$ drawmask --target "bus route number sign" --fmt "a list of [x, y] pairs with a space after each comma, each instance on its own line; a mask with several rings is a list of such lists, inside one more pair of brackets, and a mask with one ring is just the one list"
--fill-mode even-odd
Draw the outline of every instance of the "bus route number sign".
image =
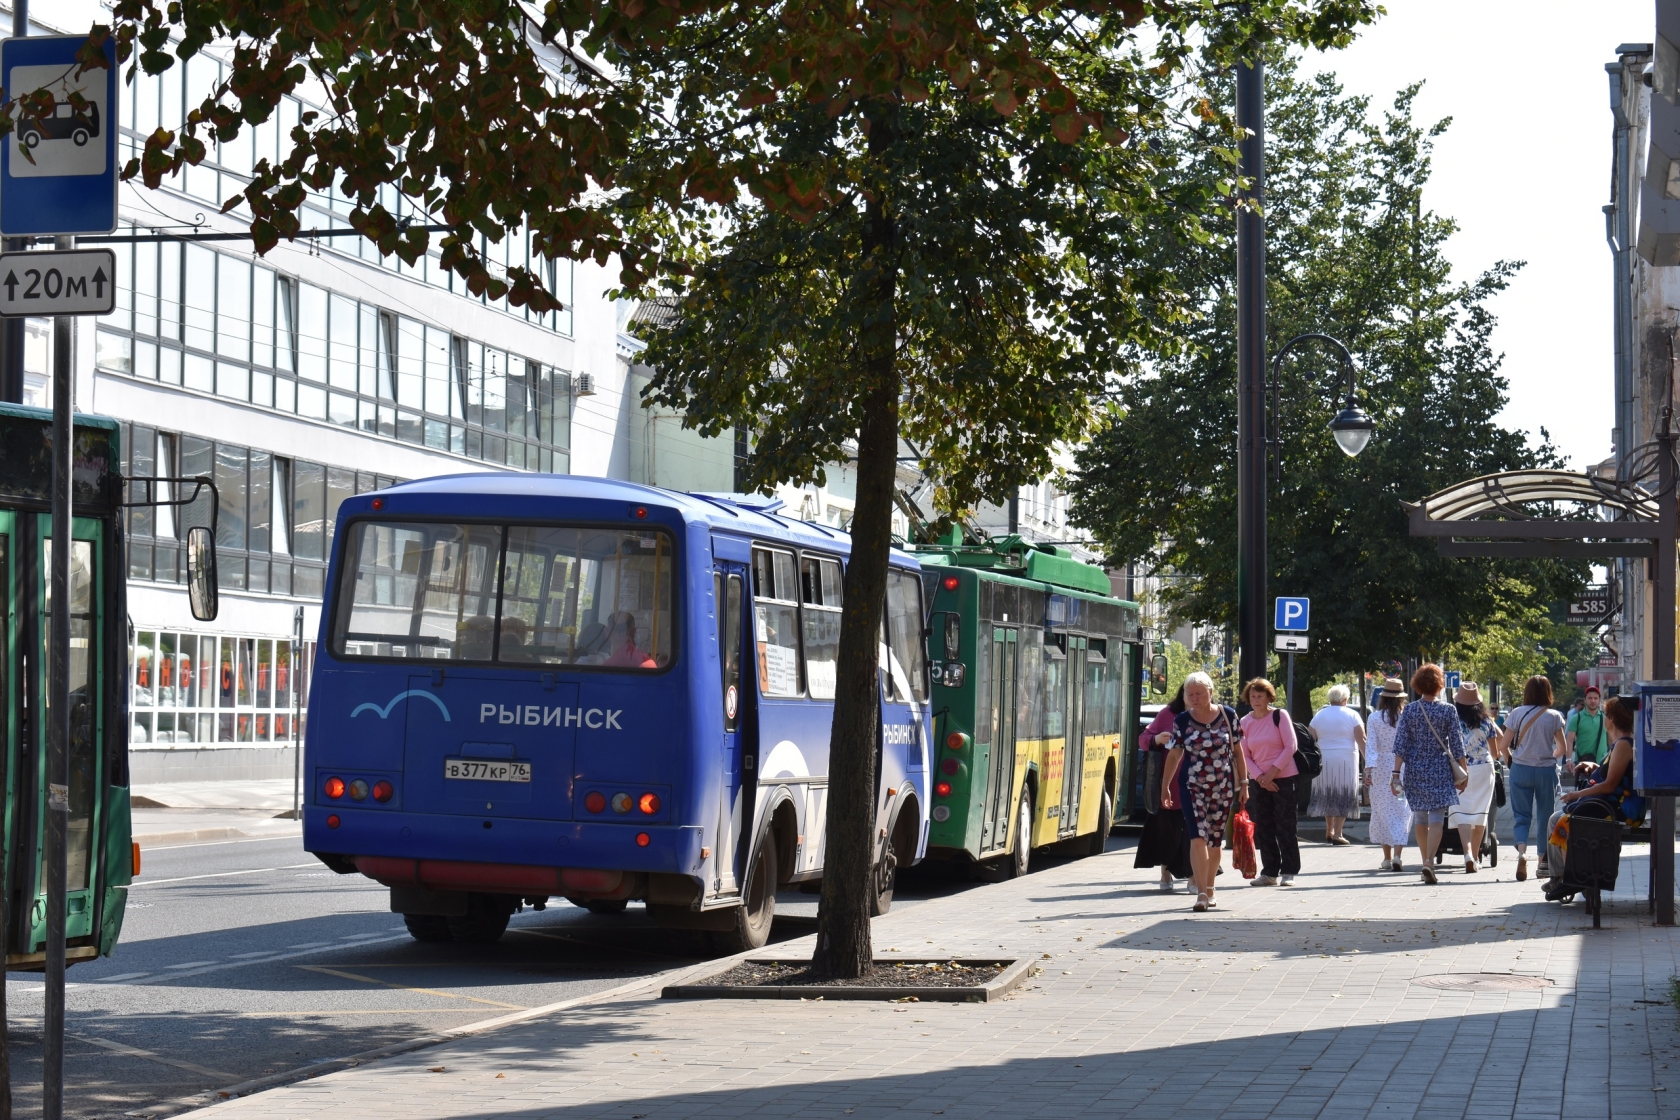
[[522, 761], [510, 760], [490, 760], [463, 758], [445, 758], [444, 763], [445, 779], [527, 783], [531, 781], [531, 763]]

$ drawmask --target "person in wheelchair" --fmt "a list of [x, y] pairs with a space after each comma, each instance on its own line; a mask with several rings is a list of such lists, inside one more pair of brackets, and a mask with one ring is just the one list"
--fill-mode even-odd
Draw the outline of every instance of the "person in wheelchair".
[[1546, 899], [1561, 902], [1576, 894], [1578, 890], [1562, 880], [1566, 852], [1560, 841], [1559, 823], [1567, 816], [1578, 815], [1614, 820], [1620, 823], [1637, 824], [1644, 816], [1644, 800], [1633, 791], [1633, 726], [1637, 710], [1623, 697], [1613, 697], [1603, 706], [1611, 747], [1606, 759], [1584, 773], [1594, 780], [1582, 788], [1566, 792], [1561, 797], [1562, 807], [1552, 814], [1547, 831], [1549, 864], [1553, 874], [1544, 887]]

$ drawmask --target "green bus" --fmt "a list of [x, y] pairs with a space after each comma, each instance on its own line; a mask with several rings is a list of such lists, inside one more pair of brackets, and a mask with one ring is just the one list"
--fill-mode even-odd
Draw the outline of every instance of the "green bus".
[[[138, 869], [139, 852], [132, 842], [128, 760], [126, 568], [122, 511], [126, 503], [117, 422], [83, 414], [74, 418], [73, 499], [70, 616], [66, 959], [69, 964], [110, 954], [120, 934], [128, 888]], [[47, 932], [45, 877], [46, 757], [50, 710], [46, 652], [50, 626], [52, 415], [49, 410], [0, 403], [0, 580], [7, 616], [5, 648], [0, 658], [0, 693], [6, 709], [4, 859], [6, 968], [17, 972], [44, 969]], [[193, 529], [185, 545], [195, 614], [215, 611], [213, 538], [208, 530]]]
[[1014, 535], [977, 545], [949, 543], [913, 547], [927, 589], [935, 754], [928, 857], [969, 863], [982, 878], [1009, 878], [1026, 872], [1035, 847], [1066, 854], [1100, 854], [1117, 817], [1129, 816], [1143, 663], [1138, 604], [1115, 597], [1103, 570], [1077, 560], [1065, 548], [1028, 542]]

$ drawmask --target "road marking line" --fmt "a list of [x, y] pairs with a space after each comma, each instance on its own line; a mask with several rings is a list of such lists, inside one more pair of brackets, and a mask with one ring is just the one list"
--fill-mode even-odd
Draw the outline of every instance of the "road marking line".
[[260, 957], [272, 956], [280, 950], [265, 950], [261, 951], [230, 955], [230, 959], [239, 960], [248, 960]]
[[307, 866], [312, 864], [299, 864], [280, 867], [224, 872], [158, 880], [138, 881], [130, 884], [131, 889], [135, 888], [215, 878], [269, 873], [275, 871]]
[[512, 1004], [432, 989], [416, 987], [377, 979], [372, 977], [319, 965], [300, 965], [295, 967], [306, 970], [419, 994], [427, 994], [443, 998], [465, 1000], [516, 1012], [528, 1010], [525, 1006]]
[[132, 980], [151, 975], [151, 973], [145, 972], [128, 973], [96, 978], [92, 983], [109, 983], [128, 980]]
[[464, 1015], [479, 1014], [468, 1009], [450, 1008], [398, 1008], [386, 1010], [380, 1009], [312, 1010], [259, 1011], [233, 1012], [234, 1017], [255, 1018], [288, 1018], [296, 1016], [375, 1015], [403, 1015], [426, 1014]]
[[198, 968], [217, 963], [216, 961], [210, 960], [187, 962], [165, 966], [166, 969], [172, 970]]
[[87, 1036], [69, 1034], [67, 1037], [131, 1057], [136, 1057], [222, 1080], [237, 1075], [227, 1073], [160, 1055], [148, 1050], [109, 1040]]

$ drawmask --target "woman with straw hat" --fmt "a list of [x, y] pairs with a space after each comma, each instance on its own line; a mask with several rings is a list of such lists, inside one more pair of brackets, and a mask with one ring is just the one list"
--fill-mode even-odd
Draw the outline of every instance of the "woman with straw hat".
[[1369, 790], [1371, 813], [1369, 841], [1383, 846], [1383, 859], [1380, 871], [1402, 871], [1402, 853], [1410, 832], [1411, 812], [1402, 794], [1396, 794], [1391, 788], [1389, 776], [1394, 767], [1394, 738], [1400, 715], [1406, 703], [1406, 693], [1402, 680], [1390, 677], [1386, 679], [1367, 721], [1367, 763], [1365, 783]]
[[1474, 873], [1479, 869], [1475, 858], [1480, 854], [1482, 841], [1487, 829], [1494, 793], [1494, 769], [1492, 753], [1498, 738], [1498, 729], [1485, 711], [1476, 682], [1463, 682], [1453, 697], [1463, 729], [1468, 785], [1458, 794], [1459, 802], [1448, 810], [1448, 826], [1457, 828], [1462, 842], [1466, 873]]

